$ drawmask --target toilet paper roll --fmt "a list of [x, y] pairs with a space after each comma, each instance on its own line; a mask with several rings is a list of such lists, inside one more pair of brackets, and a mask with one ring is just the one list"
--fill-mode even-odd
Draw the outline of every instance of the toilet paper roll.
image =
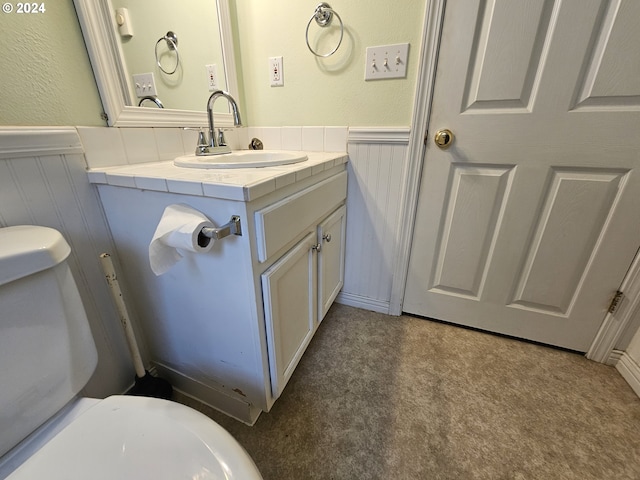
[[203, 227], [214, 227], [213, 223], [202, 213], [187, 205], [181, 204], [174, 204], [166, 207], [156, 229], [149, 246], [149, 260], [152, 271], [158, 276], [164, 273], [184, 257], [181, 251], [200, 253], [208, 252], [214, 244], [214, 239], [199, 237]]

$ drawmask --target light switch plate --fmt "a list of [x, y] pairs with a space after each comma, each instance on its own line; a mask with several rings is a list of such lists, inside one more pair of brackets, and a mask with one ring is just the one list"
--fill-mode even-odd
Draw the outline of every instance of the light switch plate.
[[408, 57], [409, 43], [396, 44], [372, 47], [367, 47], [366, 51], [365, 80], [376, 80], [396, 78], [405, 78]]
[[146, 73], [142, 74], [137, 74], [133, 75], [134, 84], [137, 97], [140, 98], [147, 96], [156, 96], [157, 94], [153, 73]]

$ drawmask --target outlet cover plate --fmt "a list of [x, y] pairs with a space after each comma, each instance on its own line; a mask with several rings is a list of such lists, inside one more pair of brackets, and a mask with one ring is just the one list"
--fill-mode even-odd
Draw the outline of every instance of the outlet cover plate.
[[398, 44], [370, 47], [366, 48], [365, 80], [376, 80], [396, 78], [405, 78], [408, 57], [409, 43], [402, 43]]
[[284, 86], [283, 63], [283, 56], [278, 56], [276, 57], [269, 57], [269, 70], [270, 86]]
[[217, 70], [217, 64], [206, 64], [205, 67], [207, 76], [208, 92], [212, 92], [218, 89], [217, 82], [218, 75]]

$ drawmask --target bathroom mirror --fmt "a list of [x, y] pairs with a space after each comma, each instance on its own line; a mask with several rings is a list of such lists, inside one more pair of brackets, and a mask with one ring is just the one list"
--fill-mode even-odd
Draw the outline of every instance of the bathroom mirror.
[[[128, 127], [151, 126], [155, 127], [188, 126], [205, 126], [207, 122], [205, 109], [208, 96], [205, 91], [202, 100], [202, 110], [195, 110], [168, 108], [150, 108], [138, 106], [139, 99], [134, 95], [132, 73], [127, 67], [120, 37], [115, 21], [115, 9], [110, 0], [74, 0], [75, 5], [85, 41], [109, 126]], [[217, 65], [217, 72], [227, 91], [237, 99], [238, 93], [229, 4], [229, 0], [209, 0], [217, 5], [217, 24], [210, 27], [210, 41], [221, 43], [222, 65]], [[216, 125], [225, 126], [233, 126], [232, 114], [215, 112]], [[179, 42], [178, 48], [183, 58], [187, 55], [185, 46]], [[154, 45], [150, 45], [150, 56], [154, 55]], [[153, 18], [149, 17], [145, 22], [154, 22]], [[204, 64], [201, 72], [205, 74]], [[185, 8], [176, 4], [176, 8]], [[168, 32], [162, 32], [159, 37]], [[161, 53], [161, 43], [158, 48]], [[154, 70], [154, 76], [158, 75]]]

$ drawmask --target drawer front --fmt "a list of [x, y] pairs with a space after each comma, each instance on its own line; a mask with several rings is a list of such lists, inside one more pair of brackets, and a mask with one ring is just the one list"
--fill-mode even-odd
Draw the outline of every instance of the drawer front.
[[257, 241], [258, 259], [261, 263], [267, 260], [270, 256], [289, 244], [293, 244], [303, 231], [310, 227], [315, 227], [315, 223], [330, 213], [341, 203], [345, 200], [347, 189], [347, 172], [341, 173], [312, 186], [256, 212], [255, 217]]

